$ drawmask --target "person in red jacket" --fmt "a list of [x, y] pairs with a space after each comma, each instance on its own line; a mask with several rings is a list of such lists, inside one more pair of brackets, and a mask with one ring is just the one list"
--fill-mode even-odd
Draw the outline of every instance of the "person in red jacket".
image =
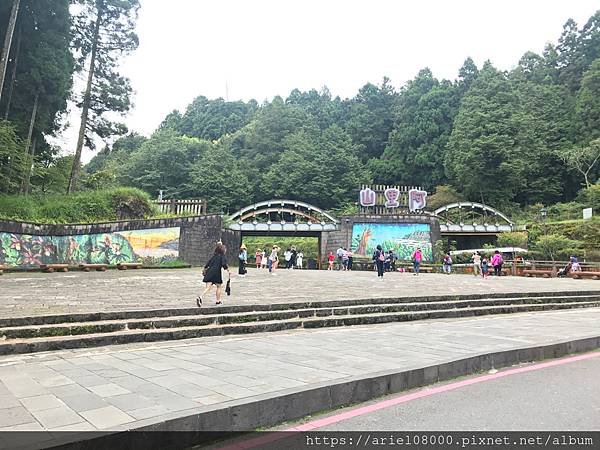
[[333, 270], [333, 266], [335, 259], [335, 255], [330, 251], [327, 258], [328, 262], [328, 270]]

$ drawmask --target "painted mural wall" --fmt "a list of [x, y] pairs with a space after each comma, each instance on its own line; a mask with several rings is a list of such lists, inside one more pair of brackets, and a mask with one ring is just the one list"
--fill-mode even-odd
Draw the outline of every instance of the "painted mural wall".
[[61, 236], [38, 236], [0, 232], [0, 263], [8, 266], [33, 267], [42, 264], [63, 263], [76, 265], [82, 263], [103, 263], [113, 265], [118, 263], [141, 262], [147, 265], [160, 265], [179, 258], [179, 243], [180, 227], [168, 228], [152, 229], [96, 234]]
[[357, 255], [372, 257], [377, 245], [381, 245], [384, 251], [393, 250], [399, 260], [411, 260], [412, 254], [417, 247], [421, 249], [425, 261], [433, 261], [430, 224], [398, 224], [354, 223], [353, 228], [351, 251]]

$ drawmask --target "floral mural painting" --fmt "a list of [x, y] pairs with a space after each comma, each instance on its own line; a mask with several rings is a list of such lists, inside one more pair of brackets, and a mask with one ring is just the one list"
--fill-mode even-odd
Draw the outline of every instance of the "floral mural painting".
[[83, 263], [100, 263], [112, 265], [130, 262], [141, 262], [147, 265], [160, 265], [178, 258], [179, 228], [167, 228], [163, 229], [141, 230], [123, 232], [83, 235], [59, 236], [35, 236], [0, 232], [0, 264], [21, 267], [34, 267], [42, 264], [63, 263], [75, 265]]
[[385, 251], [393, 250], [399, 260], [410, 260], [413, 253], [417, 246], [422, 250], [425, 261], [433, 261], [430, 228], [428, 224], [385, 224], [363, 223], [355, 223], [353, 226], [352, 242], [351, 247], [353, 252], [357, 255], [371, 257], [373, 254], [377, 245], [381, 245]]

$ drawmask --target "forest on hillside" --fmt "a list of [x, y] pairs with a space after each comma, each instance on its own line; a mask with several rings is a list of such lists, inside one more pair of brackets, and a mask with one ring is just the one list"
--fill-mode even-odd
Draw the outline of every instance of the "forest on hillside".
[[253, 202], [275, 197], [300, 199], [331, 210], [355, 203], [359, 183], [393, 183], [422, 186], [431, 192], [441, 185], [445, 194], [507, 208], [540, 203], [547, 204], [572, 200], [580, 189], [598, 179], [600, 163], [592, 164], [600, 149], [600, 10], [581, 28], [569, 19], [557, 42], [546, 47], [542, 55], [526, 52], [510, 72], [500, 71], [489, 60], [479, 67], [468, 57], [453, 80], [440, 80], [426, 67], [398, 90], [387, 77], [377, 85], [368, 83], [351, 99], [334, 98], [326, 88], [304, 92], [293, 90], [286, 98], [276, 97], [266, 103], [214, 100], [199, 96], [183, 111], [172, 111], [149, 139], [132, 132], [99, 152], [86, 167], [87, 173], [101, 185], [112, 183], [139, 187], [154, 196], [162, 189], [166, 198], [206, 198], [213, 211], [230, 211]]
[[[0, 3], [0, 31], [4, 44], [0, 50], [0, 194], [45, 194], [71, 192], [88, 186], [80, 183], [81, 154], [84, 147], [94, 150], [96, 142], [109, 141], [128, 132], [124, 124], [113, 118], [130, 110], [132, 89], [128, 79], [120, 74], [119, 69], [123, 56], [137, 48], [138, 38], [134, 31], [139, 7], [139, 0], [5, 0]], [[59, 148], [51, 142], [66, 128], [69, 100], [80, 114], [78, 140], [75, 148]], [[76, 79], [81, 81], [82, 89], [74, 88]]]
[[[600, 10], [581, 26], [568, 19], [561, 35], [540, 54], [526, 52], [510, 71], [499, 70], [488, 60], [479, 67], [468, 57], [453, 80], [440, 80], [427, 68], [420, 69], [413, 79], [398, 88], [386, 76], [377, 84], [367, 83], [351, 98], [333, 97], [326, 87], [305, 92], [294, 90], [285, 98], [279, 96], [263, 103], [196, 97], [184, 111], [172, 111], [149, 138], [106, 118], [109, 112], [127, 113], [131, 106], [131, 83], [118, 72], [120, 58], [138, 47], [134, 27], [139, 5], [137, 0], [14, 0], [0, 3], [0, 37], [7, 33], [14, 4], [21, 3], [8, 55], [6, 74], [0, 101], [0, 194], [30, 193], [42, 195], [123, 186], [137, 187], [156, 197], [161, 189], [165, 198], [205, 198], [213, 212], [232, 211], [250, 203], [273, 197], [297, 198], [327, 209], [346, 210], [353, 207], [359, 183], [420, 185], [441, 198], [479, 201], [512, 211], [539, 204], [549, 205], [581, 198], [580, 190], [597, 182], [600, 170]], [[73, 100], [81, 112], [80, 136], [76, 149], [60, 149], [48, 144], [63, 126], [68, 100]], [[82, 148], [94, 149], [98, 141], [107, 143], [84, 168], [80, 162]], [[84, 92], [73, 91], [73, 76], [89, 81]]]

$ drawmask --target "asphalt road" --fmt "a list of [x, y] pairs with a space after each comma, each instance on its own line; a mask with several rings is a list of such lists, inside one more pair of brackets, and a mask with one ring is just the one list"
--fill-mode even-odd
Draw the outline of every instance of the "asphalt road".
[[[390, 396], [298, 421], [283, 424], [270, 430], [296, 433], [271, 433], [248, 435], [201, 448], [236, 450], [259, 448], [265, 450], [323, 448], [352, 448], [359, 445], [360, 440], [400, 434], [394, 432], [452, 431], [457, 432], [550, 432], [554, 437], [569, 432], [600, 431], [600, 351], [582, 355], [505, 369], [501, 371], [454, 380]], [[363, 441], [365, 448], [381, 448], [381, 444], [374, 446]], [[377, 431], [384, 433], [378, 435], [364, 434]], [[523, 445], [514, 448], [530, 448]], [[345, 439], [345, 446], [340, 440]]]
[[[585, 431], [600, 430], [600, 357], [500, 378], [417, 399], [345, 420], [318, 429], [314, 431], [342, 431], [365, 430], [374, 431], [403, 430], [496, 431], [556, 430]], [[339, 415], [345, 410], [334, 413]], [[370, 402], [364, 405], [377, 404]]]

